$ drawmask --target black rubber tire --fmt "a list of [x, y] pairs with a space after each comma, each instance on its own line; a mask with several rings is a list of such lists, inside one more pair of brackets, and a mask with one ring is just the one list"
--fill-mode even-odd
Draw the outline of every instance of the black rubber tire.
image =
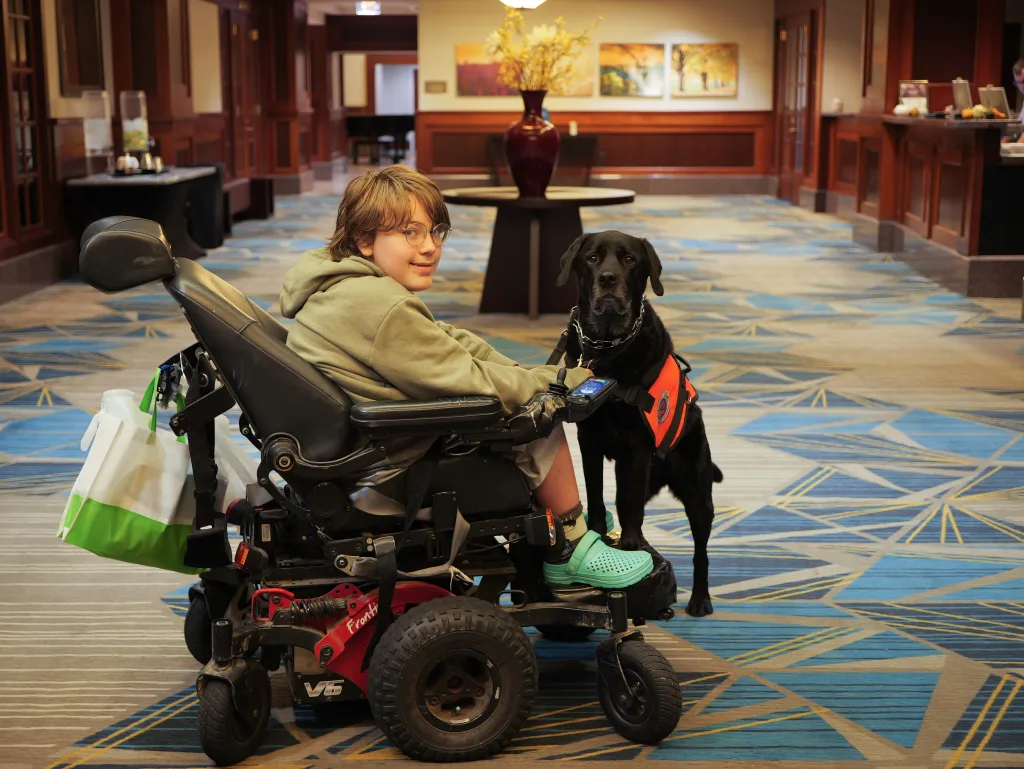
[[[483, 759], [504, 749], [520, 730], [530, 715], [538, 685], [536, 657], [527, 637], [518, 623], [493, 604], [478, 599], [454, 596], [432, 600], [401, 615], [383, 636], [371, 659], [368, 681], [370, 707], [378, 726], [402, 753], [417, 760], [435, 762], [459, 762]], [[460, 731], [445, 730], [431, 723], [423, 712], [420, 681], [431, 663], [444, 653], [464, 649], [483, 655], [494, 666], [490, 673], [498, 677], [497, 690], [489, 705], [492, 709], [479, 724]]]
[[184, 636], [186, 645], [193, 658], [202, 665], [206, 665], [212, 657], [212, 622], [204, 596], [200, 596], [191, 601], [185, 617], [184, 626]]
[[205, 754], [219, 766], [229, 766], [241, 762], [253, 754], [263, 741], [270, 713], [271, 694], [269, 677], [265, 672], [260, 678], [263, 683], [257, 692], [253, 706], [259, 713], [256, 727], [249, 730], [236, 711], [230, 684], [222, 679], [210, 679], [206, 681], [200, 700], [197, 719], [199, 742]]
[[682, 714], [682, 692], [675, 672], [669, 660], [658, 650], [642, 641], [626, 640], [619, 649], [619, 659], [628, 683], [641, 683], [645, 706], [643, 712], [630, 714], [622, 712], [599, 675], [598, 680], [598, 694], [600, 703], [607, 717], [619, 734], [632, 741], [643, 744], [656, 744], [669, 735], [676, 729]]
[[555, 642], [578, 643], [585, 641], [596, 631], [596, 628], [592, 628], [580, 626], [570, 626], [538, 625], [536, 628], [544, 638]]

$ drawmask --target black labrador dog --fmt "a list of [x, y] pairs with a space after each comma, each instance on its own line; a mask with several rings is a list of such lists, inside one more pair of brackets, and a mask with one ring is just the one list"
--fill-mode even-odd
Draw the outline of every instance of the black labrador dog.
[[[577, 426], [587, 493], [589, 528], [606, 535], [603, 487], [603, 461], [606, 457], [615, 463], [616, 507], [622, 530], [619, 546], [627, 550], [650, 548], [642, 533], [645, 504], [666, 485], [685, 508], [694, 542], [693, 583], [687, 613], [699, 617], [714, 612], [708, 588], [707, 546], [714, 516], [712, 486], [724, 478], [712, 459], [700, 408], [694, 403], [688, 405], [676, 445], [659, 457], [642, 407], [614, 398]], [[578, 280], [578, 305], [566, 339], [566, 366], [571, 367], [582, 365], [618, 382], [617, 393], [645, 393], [654, 383], [674, 349], [672, 339], [644, 295], [648, 280], [657, 296], [663, 295], [660, 260], [650, 242], [614, 230], [580, 236], [563, 255], [558, 285], [564, 285], [574, 272]], [[650, 400], [641, 401], [649, 409]]]

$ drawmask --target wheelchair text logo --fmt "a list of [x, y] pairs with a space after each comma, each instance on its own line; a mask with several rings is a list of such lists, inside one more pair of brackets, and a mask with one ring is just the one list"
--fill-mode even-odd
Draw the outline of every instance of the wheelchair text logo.
[[349, 619], [346, 623], [346, 629], [353, 635], [364, 627], [378, 612], [378, 602], [374, 601], [369, 603], [365, 612], [360, 616], [353, 619]]
[[344, 681], [322, 681], [313, 686], [307, 682], [304, 684], [308, 697], [313, 698], [324, 696], [338, 696], [343, 693]]

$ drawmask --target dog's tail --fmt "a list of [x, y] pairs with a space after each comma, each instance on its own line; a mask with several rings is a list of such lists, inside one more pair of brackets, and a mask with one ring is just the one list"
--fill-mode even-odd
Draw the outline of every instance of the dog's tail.
[[712, 463], [713, 473], [713, 478], [715, 483], [722, 483], [724, 479], [724, 476], [721, 470], [716, 464]]

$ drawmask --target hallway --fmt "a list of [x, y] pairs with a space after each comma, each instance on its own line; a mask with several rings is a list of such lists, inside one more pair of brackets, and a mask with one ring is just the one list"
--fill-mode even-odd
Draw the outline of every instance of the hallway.
[[[543, 678], [532, 720], [500, 763], [558, 759], [698, 761], [709, 767], [745, 759], [783, 767], [804, 760], [819, 766], [1024, 767], [1024, 334], [1019, 301], [976, 301], [948, 292], [893, 258], [853, 246], [849, 224], [762, 197], [639, 197], [634, 205], [584, 212], [584, 230], [619, 229], [651, 239], [664, 265], [665, 296], [650, 298], [693, 370], [716, 461], [724, 471], [710, 549], [714, 616], [697, 620], [684, 615], [643, 631], [676, 665], [686, 704], [678, 732], [656, 748], [628, 744], [609, 727], [596, 702], [592, 642], [567, 647], [535, 638]], [[9, 613], [0, 634], [0, 765], [8, 769], [208, 766], [194, 733], [196, 671], [180, 635], [188, 578], [101, 559], [55, 539], [66, 496], [85, 457], [77, 445], [105, 389], [128, 386], [141, 394], [158, 363], [193, 341], [177, 307], [158, 285], [108, 297], [78, 282], [63, 282], [0, 307], [0, 590]], [[524, 365], [544, 362], [565, 320], [554, 316], [531, 324], [520, 318], [475, 315], [494, 215], [486, 210], [452, 207], [453, 232], [432, 290], [423, 297], [438, 318], [469, 328]], [[338, 196], [324, 191], [278, 199], [275, 219], [236, 224], [234, 237], [200, 262], [275, 313], [282, 276], [302, 250], [319, 246], [333, 227]], [[276, 709], [257, 765], [321, 769], [345, 759], [400, 760], [361, 710], [327, 717], [291, 707], [278, 673]], [[658, 497], [646, 512], [650, 540], [674, 563], [685, 606], [691, 549], [685, 514], [674, 498]]]

